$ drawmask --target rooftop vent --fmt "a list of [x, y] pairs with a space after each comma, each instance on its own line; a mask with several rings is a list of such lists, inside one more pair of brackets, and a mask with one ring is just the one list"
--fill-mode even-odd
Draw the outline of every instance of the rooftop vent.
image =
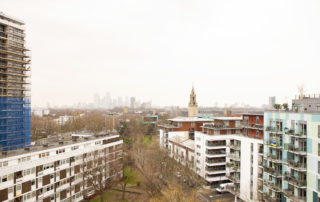
[[65, 143], [63, 141], [59, 141], [59, 145], [63, 145]]
[[30, 147], [25, 147], [24, 150], [26, 151], [30, 151]]
[[2, 151], [2, 155], [7, 155], [7, 151]]
[[43, 144], [43, 147], [48, 147], [48, 144]]

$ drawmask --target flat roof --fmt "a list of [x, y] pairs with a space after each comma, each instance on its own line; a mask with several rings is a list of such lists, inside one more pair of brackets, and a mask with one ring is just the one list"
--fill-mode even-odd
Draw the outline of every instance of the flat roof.
[[180, 122], [204, 122], [204, 121], [206, 122], [213, 121], [213, 119], [202, 118], [194, 117], [174, 117], [176, 118], [168, 119], [169, 121]]
[[[73, 136], [77, 138], [76, 140], [72, 140], [72, 139], [65, 141], [62, 140], [58, 141], [50, 141], [50, 143], [48, 143], [32, 145], [29, 147], [17, 149], [16, 150], [2, 151], [0, 154], [0, 159], [5, 158], [21, 155], [30, 153], [37, 152], [50, 149], [62, 147], [75, 144], [82, 143], [94, 140], [103, 139], [109, 137], [109, 138], [114, 137], [119, 137], [119, 134], [105, 134], [101, 135], [97, 135], [81, 136], [83, 137], [77, 136]], [[63, 143], [63, 144], [60, 143], [64, 142]]]
[[11, 21], [18, 24], [23, 25], [25, 25], [25, 22], [14, 17], [8, 15], [0, 11], [0, 15], [1, 17], [7, 19], [5, 20]]
[[263, 113], [244, 113], [241, 115], [246, 116], [244, 115], [248, 115], [251, 116], [249, 115], [254, 116], [262, 116], [265, 114]]
[[215, 117], [214, 120], [242, 120], [242, 117]]

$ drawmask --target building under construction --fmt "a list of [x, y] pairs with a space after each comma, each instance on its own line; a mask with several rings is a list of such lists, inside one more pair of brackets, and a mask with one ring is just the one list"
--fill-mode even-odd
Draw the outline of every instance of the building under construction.
[[0, 150], [10, 150], [29, 146], [31, 141], [31, 121], [30, 92], [30, 56], [28, 53], [29, 50], [25, 47], [25, 32], [24, 27], [25, 23], [12, 17], [10, 17], [1, 12], [0, 13]]

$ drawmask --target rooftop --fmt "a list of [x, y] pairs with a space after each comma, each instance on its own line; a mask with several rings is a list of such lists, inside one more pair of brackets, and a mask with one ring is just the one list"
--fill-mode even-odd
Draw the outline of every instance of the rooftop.
[[209, 122], [214, 120], [212, 119], [203, 118], [193, 117], [174, 117], [176, 118], [168, 119], [169, 121], [178, 122]]
[[25, 22], [14, 17], [12, 17], [2, 12], [0, 12], [0, 20], [1, 18], [9, 21], [10, 21], [14, 23], [16, 23], [20, 25], [25, 25]]
[[225, 121], [232, 120], [242, 120], [242, 117], [215, 117], [214, 120], [227, 120]]
[[183, 133], [176, 134], [172, 137], [169, 138], [169, 141], [171, 141], [186, 147], [190, 149], [194, 150], [195, 146], [194, 148], [194, 140], [189, 139], [188, 134], [187, 132], [183, 132]]
[[[2, 158], [6, 158], [29, 153], [43, 151], [41, 150], [46, 150], [69, 145], [81, 143], [89, 141], [94, 140], [102, 139], [108, 137], [117, 137], [120, 135], [116, 134], [110, 134], [90, 135], [84, 135], [72, 134], [68, 140], [52, 141], [52, 138], [50, 142], [51, 143], [36, 144], [29, 147], [24, 148], [15, 150], [5, 151], [1, 152], [0, 155], [0, 159]], [[58, 137], [57, 140], [59, 139]]]

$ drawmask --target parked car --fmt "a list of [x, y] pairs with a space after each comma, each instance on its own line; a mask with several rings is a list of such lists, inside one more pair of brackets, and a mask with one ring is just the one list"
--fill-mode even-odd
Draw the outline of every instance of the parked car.
[[223, 193], [228, 192], [228, 189], [234, 188], [234, 183], [223, 183], [225, 184], [220, 184], [218, 188], [216, 188], [217, 193], [221, 193], [219, 194]]

